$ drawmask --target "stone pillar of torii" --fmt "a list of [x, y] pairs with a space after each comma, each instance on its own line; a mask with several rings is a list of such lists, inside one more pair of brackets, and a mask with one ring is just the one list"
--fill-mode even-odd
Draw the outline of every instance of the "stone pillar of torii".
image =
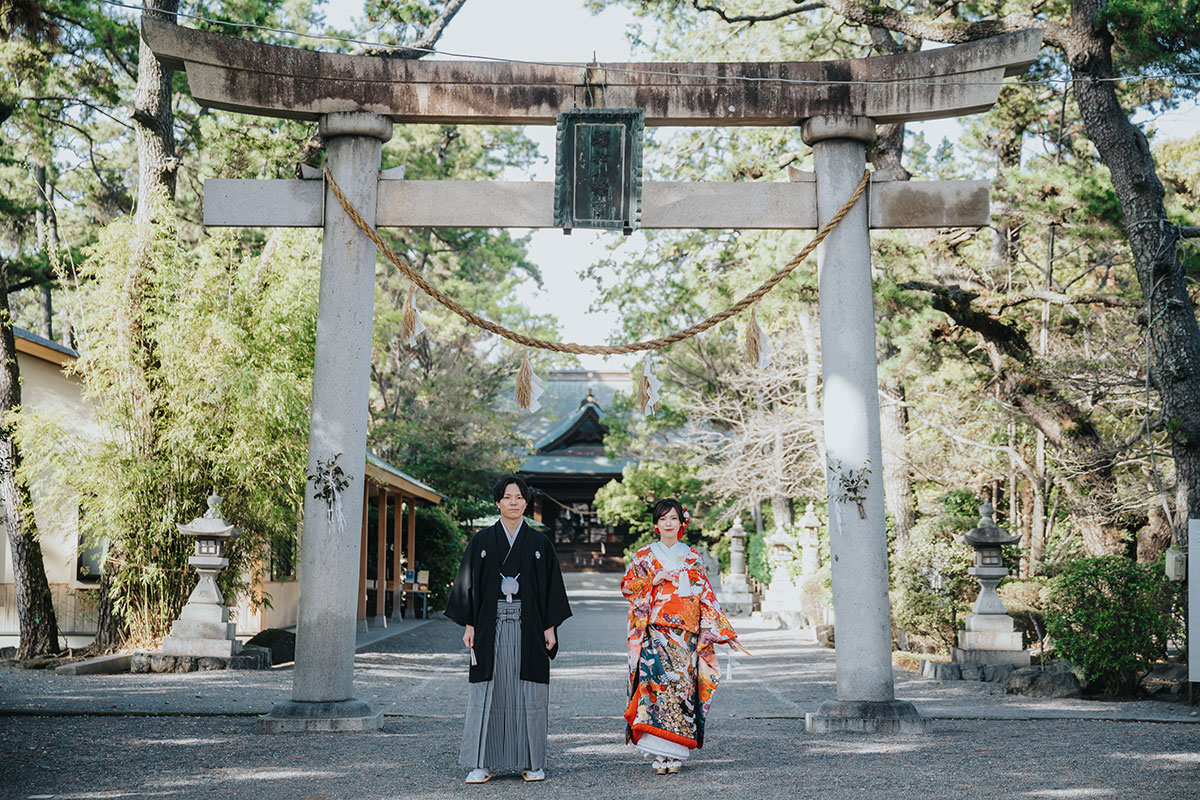
[[[794, 173], [787, 183], [645, 183], [641, 228], [813, 229], [833, 216], [859, 184], [876, 124], [946, 118], [981, 112], [995, 104], [1003, 77], [1020, 73], [1037, 57], [1042, 31], [1030, 30], [927, 52], [827, 62], [544, 65], [525, 63], [405, 60], [323, 53], [233, 39], [144, 18], [143, 37], [166, 66], [186, 70], [193, 97], [204, 106], [252, 114], [319, 121], [331, 172], [360, 214], [380, 227], [553, 227], [554, 185], [534, 182], [408, 181], [381, 170], [381, 149], [396, 123], [555, 125], [557, 115], [602, 98], [608, 108], [643, 108], [649, 126], [801, 126], [801, 137], [814, 148], [815, 174]], [[806, 717], [809, 731], [919, 732], [928, 724], [912, 705], [894, 697], [875, 335], [869, 232], [873, 228], [977, 227], [988, 224], [988, 185], [984, 181], [898, 182], [872, 180], [866, 202], [860, 201], [817, 251], [832, 572], [837, 638], [837, 696]], [[342, 493], [340, 513], [348, 520], [360, 519], [366, 442], [376, 250], [320, 180], [207, 180], [203, 214], [206, 225], [324, 227], [309, 453], [310, 473], [336, 454], [353, 487]], [[301, 549], [301, 588], [292, 699], [260, 720], [260, 730], [360, 730], [380, 726], [383, 712], [354, 697], [353, 674], [359, 535], [330, 522], [328, 503], [307, 494]]]

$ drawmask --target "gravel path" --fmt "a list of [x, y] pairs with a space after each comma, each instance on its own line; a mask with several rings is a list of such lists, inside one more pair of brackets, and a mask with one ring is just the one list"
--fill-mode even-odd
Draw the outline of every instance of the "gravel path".
[[356, 691], [388, 714], [383, 731], [364, 734], [258, 735], [252, 717], [289, 697], [291, 669], [175, 675], [68, 676], [0, 669], [0, 798], [187, 797], [224, 798], [441, 798], [473, 793], [498, 798], [624, 798], [643, 789], [668, 799], [719, 790], [739, 797], [904, 798], [1200, 798], [1200, 724], [1183, 705], [1155, 702], [1100, 703], [1080, 700], [1045, 701], [1003, 696], [990, 683], [938, 683], [897, 672], [897, 693], [934, 718], [930, 734], [921, 737], [811, 736], [804, 731], [803, 714], [834, 694], [833, 652], [745, 619], [734, 621], [753, 657], [736, 659], [716, 695], [705, 749], [680, 776], [656, 777], [623, 741], [624, 609], [612, 576], [571, 576], [569, 587], [576, 616], [562, 629], [563, 650], [552, 671], [549, 781], [539, 785], [503, 776], [482, 787], [464, 787], [456, 759], [466, 692], [466, 656], [454, 624], [442, 619], [363, 648], [356, 659]]

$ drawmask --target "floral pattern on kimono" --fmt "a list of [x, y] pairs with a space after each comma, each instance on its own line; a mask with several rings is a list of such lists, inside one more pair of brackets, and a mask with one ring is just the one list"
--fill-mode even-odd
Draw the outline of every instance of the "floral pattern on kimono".
[[636, 552], [622, 580], [622, 593], [631, 605], [628, 618], [629, 702], [624, 716], [627, 722], [627, 741], [637, 742], [642, 733], [651, 733], [691, 749], [703, 745], [704, 724], [720, 675], [714, 645], [736, 642], [736, 635], [717, 600], [700, 556], [690, 548], [670, 577], [654, 586], [654, 575], [664, 568], [648, 545]]

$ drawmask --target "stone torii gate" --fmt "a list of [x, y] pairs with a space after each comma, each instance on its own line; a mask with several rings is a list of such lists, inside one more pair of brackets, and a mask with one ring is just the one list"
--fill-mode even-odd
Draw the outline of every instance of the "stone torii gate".
[[[555, 125], [558, 113], [588, 106], [642, 108], [649, 126], [801, 126], [802, 139], [814, 149], [815, 174], [798, 174], [786, 183], [644, 183], [642, 228], [809, 229], [825, 224], [848, 199], [866, 169], [865, 151], [878, 125], [977, 114], [995, 104], [1003, 77], [1021, 73], [1036, 58], [1042, 31], [1031, 30], [927, 52], [830, 62], [602, 64], [567, 66], [514, 63], [406, 60], [335, 54], [252, 43], [143, 18], [143, 37], [166, 67], [186, 70], [192, 94], [203, 106], [251, 114], [318, 121], [331, 173], [360, 215], [380, 226], [553, 228], [553, 184], [402, 180], [381, 169], [381, 149], [396, 123]], [[809, 731], [921, 732], [927, 724], [911, 704], [894, 699], [883, 482], [863, 477], [882, 464], [869, 229], [983, 226], [989, 221], [986, 182], [872, 182], [866, 203], [859, 202], [817, 250], [834, 609], [837, 621], [837, 698], [807, 717]], [[376, 251], [320, 180], [207, 180], [205, 186], [204, 223], [217, 226], [303, 226], [324, 228], [308, 469], [340, 452], [347, 472], [360, 487], [365, 454]], [[353, 697], [353, 664], [359, 538], [327, 525], [325, 502], [306, 495], [301, 560], [301, 592], [292, 700], [260, 720], [260, 730], [352, 730], [379, 726], [382, 712]], [[344, 494], [344, 516], [353, 521], [361, 516], [361, 490]]]

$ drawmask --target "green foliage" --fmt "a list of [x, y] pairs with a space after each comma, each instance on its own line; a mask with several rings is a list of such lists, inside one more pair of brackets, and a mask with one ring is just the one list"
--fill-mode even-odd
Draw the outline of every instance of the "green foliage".
[[446, 510], [438, 506], [425, 508], [419, 507], [416, 513], [416, 564], [408, 568], [416, 570], [429, 570], [429, 587], [431, 608], [443, 609], [456, 574], [465, 548], [466, 538], [462, 530]]
[[599, 519], [604, 524], [617, 525], [626, 524], [637, 539], [630, 553], [654, 539], [651, 513], [656, 500], [675, 496], [691, 513], [694, 521], [689, 525], [688, 538], [692, 539], [701, 525], [700, 508], [705, 499], [700, 481], [695, 478], [693, 469], [677, 463], [643, 461], [636, 464], [623, 467], [621, 481], [612, 480], [596, 492], [595, 503]]
[[[1118, 44], [1119, 65], [1129, 68], [1151, 67], [1155, 71], [1195, 72], [1200, 65], [1200, 0], [1108, 0], [1096, 21], [1108, 26]], [[1185, 85], [1196, 86], [1198, 82], [1196, 75], [1179, 81]]]
[[1119, 556], [1074, 560], [1056, 579], [1050, 591], [1046, 613], [1047, 628], [1057, 653], [1079, 667], [1088, 681], [1098, 682], [1105, 694], [1112, 696], [1134, 693], [1153, 662], [1165, 656], [1168, 642], [1181, 632], [1181, 621], [1176, 612], [1178, 588], [1165, 579], [1162, 563], [1141, 564]]
[[165, 634], [195, 583], [195, 571], [186, 562], [193, 546], [174, 527], [204, 513], [206, 497], [214, 490], [223, 497], [222, 515], [244, 532], [230, 547], [230, 567], [221, 574], [225, 593], [249, 590], [261, 576], [271, 542], [294, 538], [304, 486], [315, 320], [317, 273], [311, 233], [291, 233], [271, 256], [244, 252], [230, 236], [215, 236], [194, 250], [180, 247], [172, 207], [164, 205], [155, 224], [140, 229], [127, 219], [106, 227], [83, 265], [89, 310], [76, 369], [97, 409], [95, 425], [79, 436], [59, 428], [56, 420], [31, 418], [26, 432], [33, 450], [57, 467], [79, 497], [82, 529], [93, 542], [107, 541], [114, 598], [134, 641], [148, 646]]
[[[471, 326], [422, 295], [416, 300], [428, 330], [412, 345], [403, 334], [403, 308], [411, 285], [408, 279], [388, 263], [378, 277], [374, 334], [370, 443], [379, 455], [447, 495], [446, 510], [461, 522], [496, 510], [489, 491], [495, 477], [515, 469], [528, 444], [514, 431], [520, 410], [504, 400], [521, 359], [515, 348]], [[478, 314], [530, 335], [555, 338], [556, 323], [550, 316], [531, 313], [522, 303], [522, 282], [540, 280], [538, 269], [526, 257], [526, 239], [504, 232], [475, 229], [404, 229], [385, 232], [390, 246], [435, 285]], [[529, 141], [518, 128], [423, 126], [397, 126], [396, 135], [384, 146], [384, 163], [404, 165], [409, 179], [485, 180], [497, 178], [505, 168], [526, 164], [532, 157]], [[533, 355], [535, 369], [563, 363], [561, 359]]]
[[772, 577], [772, 566], [769, 559], [770, 547], [764, 543], [769, 533], [765, 531], [761, 533], [756, 532], [750, 533], [746, 540], [747, 552], [747, 569], [749, 574], [764, 584], [769, 584]]
[[978, 521], [973, 498], [967, 491], [952, 491], [939, 499], [943, 509], [938, 515], [923, 518], [913, 527], [903, 552], [895, 561], [892, 578], [894, 599], [893, 614], [896, 624], [913, 634], [930, 637], [946, 651], [955, 644], [959, 618], [966, 613], [979, 585], [966, 571], [973, 563], [972, 548], [955, 541], [953, 537], [963, 534]]

